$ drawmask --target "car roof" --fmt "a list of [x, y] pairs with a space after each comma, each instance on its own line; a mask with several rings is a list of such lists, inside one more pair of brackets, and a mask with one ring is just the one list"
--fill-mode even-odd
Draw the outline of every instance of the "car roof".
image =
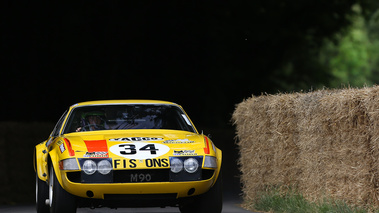
[[172, 102], [157, 100], [141, 100], [136, 99], [132, 100], [107, 100], [89, 101], [77, 103], [71, 106], [74, 107], [78, 106], [97, 105], [116, 104], [164, 104], [179, 105], [177, 104]]

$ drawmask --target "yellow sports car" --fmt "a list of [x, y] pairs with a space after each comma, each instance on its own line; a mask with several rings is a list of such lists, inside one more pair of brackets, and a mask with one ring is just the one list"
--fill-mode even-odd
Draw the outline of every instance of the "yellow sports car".
[[60, 118], [48, 139], [35, 147], [34, 154], [34, 166], [36, 173], [36, 204], [37, 212], [62, 212], [66, 213], [75, 212], [78, 207], [88, 207], [92, 208], [107, 207], [111, 208], [130, 207], [155, 207], [178, 206], [181, 212], [222, 212], [222, 186], [221, 173], [222, 153], [207, 136], [199, 133], [181, 106], [171, 102], [146, 100], [120, 100], [118, 101], [96, 101], [79, 103], [70, 107]]

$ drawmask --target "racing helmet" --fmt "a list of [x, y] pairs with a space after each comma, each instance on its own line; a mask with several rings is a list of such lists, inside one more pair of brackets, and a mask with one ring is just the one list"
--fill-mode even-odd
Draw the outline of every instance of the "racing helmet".
[[[81, 115], [82, 121], [82, 127], [94, 126], [97, 127], [103, 127], [104, 125], [104, 120], [105, 116], [104, 112], [100, 111], [92, 111], [90, 112], [84, 113]], [[90, 123], [89, 118], [92, 116], [99, 118], [100, 122], [101, 123], [96, 124]]]

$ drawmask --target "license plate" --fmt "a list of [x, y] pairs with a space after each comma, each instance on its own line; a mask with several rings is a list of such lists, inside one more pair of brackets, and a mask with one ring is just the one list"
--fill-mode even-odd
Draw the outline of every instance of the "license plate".
[[141, 173], [133, 173], [135, 174], [130, 174], [130, 182], [149, 182], [153, 179], [152, 178], [151, 174]]

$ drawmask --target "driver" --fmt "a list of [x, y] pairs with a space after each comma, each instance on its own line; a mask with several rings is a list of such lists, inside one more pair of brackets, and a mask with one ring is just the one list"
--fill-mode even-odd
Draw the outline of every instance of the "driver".
[[85, 131], [89, 131], [104, 130], [104, 122], [102, 118], [104, 117], [104, 113], [97, 111], [92, 112], [84, 113], [82, 116], [82, 126], [77, 128], [76, 132]]

